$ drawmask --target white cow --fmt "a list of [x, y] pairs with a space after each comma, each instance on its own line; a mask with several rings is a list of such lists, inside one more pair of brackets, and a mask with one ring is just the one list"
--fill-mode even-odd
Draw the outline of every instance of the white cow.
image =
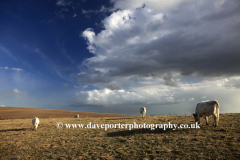
[[76, 113], [75, 118], [79, 118], [79, 114], [77, 114]]
[[146, 108], [144, 107], [143, 106], [140, 110], [140, 111], [142, 118], [145, 117], [146, 112]]
[[200, 117], [205, 117], [206, 121], [206, 125], [208, 125], [208, 116], [212, 115], [214, 120], [213, 126], [214, 125], [216, 127], [218, 126], [219, 118], [219, 104], [217, 100], [210, 100], [212, 101], [207, 101], [198, 103], [196, 107], [195, 114], [193, 114], [194, 118], [195, 118], [195, 122], [198, 122], [199, 126], [200, 124]]
[[36, 118], [33, 118], [32, 122], [33, 126], [33, 130], [37, 130], [37, 128], [40, 122], [39, 118], [35, 117]]

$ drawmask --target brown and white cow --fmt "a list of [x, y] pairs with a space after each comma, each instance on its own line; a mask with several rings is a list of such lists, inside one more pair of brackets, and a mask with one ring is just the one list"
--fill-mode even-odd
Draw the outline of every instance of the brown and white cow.
[[214, 120], [213, 126], [214, 125], [216, 127], [218, 126], [219, 118], [219, 104], [217, 100], [210, 100], [212, 101], [207, 101], [198, 103], [196, 107], [195, 114], [193, 114], [194, 118], [195, 118], [195, 122], [198, 122], [199, 126], [200, 124], [200, 117], [205, 117], [206, 121], [206, 125], [208, 125], [208, 116], [212, 115]]

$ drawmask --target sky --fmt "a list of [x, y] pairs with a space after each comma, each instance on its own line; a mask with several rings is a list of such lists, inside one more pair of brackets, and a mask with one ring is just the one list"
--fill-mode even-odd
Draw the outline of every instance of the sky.
[[194, 113], [198, 102], [209, 100], [217, 100], [220, 105], [220, 113], [240, 113], [240, 0], [234, 0], [109, 0], [36, 0], [14, 1], [2, 0], [0, 6], [0, 107], [22, 107], [52, 109], [76, 111], [140, 115], [139, 110], [143, 105], [147, 110], [147, 116], [154, 115], [181, 115]]

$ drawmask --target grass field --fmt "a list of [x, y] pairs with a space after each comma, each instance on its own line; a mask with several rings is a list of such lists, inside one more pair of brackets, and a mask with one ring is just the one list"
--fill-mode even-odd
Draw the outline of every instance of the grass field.
[[200, 129], [178, 129], [174, 130], [170, 129], [165, 130], [161, 129], [152, 130], [148, 129], [110, 129], [106, 130], [102, 129], [94, 129], [66, 128], [58, 129], [56, 125], [59, 121], [65, 124], [89, 124], [90, 121], [93, 124], [130, 124], [135, 122], [138, 124], [167, 124], [170, 122], [179, 124], [194, 124], [193, 115], [179, 116], [148, 116], [144, 119], [137, 117], [120, 117], [74, 118], [40, 118], [40, 124], [36, 132], [32, 130], [32, 126], [31, 119], [10, 119], [0, 120], [0, 159], [240, 159], [240, 113], [233, 114], [224, 114], [220, 115], [219, 127], [212, 127], [213, 117], [209, 118], [209, 125], [207, 126], [202, 118]]
[[74, 118], [76, 114], [80, 114], [79, 115], [80, 118], [97, 117], [120, 117], [118, 116], [125, 117], [129, 117], [129, 115], [110, 114], [106, 113], [100, 113], [88, 112], [70, 111], [61, 110], [45, 109], [32, 108], [14, 107], [0, 107], [0, 119], [21, 119], [38, 117], [41, 118]]

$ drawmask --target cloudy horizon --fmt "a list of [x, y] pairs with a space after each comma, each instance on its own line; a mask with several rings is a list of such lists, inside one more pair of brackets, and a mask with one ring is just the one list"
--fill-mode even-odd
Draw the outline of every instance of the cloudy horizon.
[[147, 109], [147, 115], [165, 115], [172, 114], [181, 115], [194, 113], [197, 103], [206, 100], [217, 100], [220, 104], [220, 113], [240, 113], [239, 105], [240, 87], [240, 29], [240, 2], [236, 0], [180, 0], [176, 1], [152, 0], [106, 0], [99, 2], [92, 1], [56, 0], [49, 2], [19, 2], [11, 3], [5, 0], [1, 5], [2, 12], [0, 19], [4, 24], [0, 27], [1, 36], [0, 43], [0, 106], [39, 108], [122, 114], [139, 115], [139, 109], [144, 105]]

